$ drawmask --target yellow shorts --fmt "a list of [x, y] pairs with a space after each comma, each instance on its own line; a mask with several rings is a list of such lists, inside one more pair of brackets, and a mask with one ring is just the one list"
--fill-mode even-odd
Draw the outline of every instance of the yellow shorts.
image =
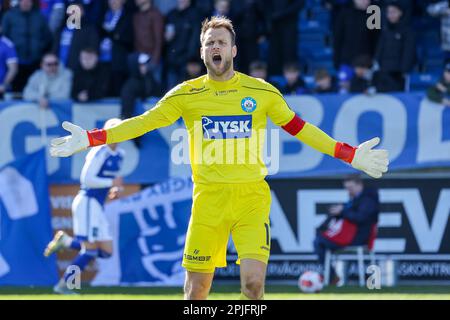
[[213, 273], [216, 267], [227, 267], [226, 254], [230, 233], [238, 254], [238, 259], [255, 259], [267, 263], [270, 252], [270, 232], [269, 217], [271, 197], [270, 188], [265, 180], [254, 183], [230, 184], [194, 184], [192, 213], [187, 233], [182, 265], [187, 270], [193, 272]]

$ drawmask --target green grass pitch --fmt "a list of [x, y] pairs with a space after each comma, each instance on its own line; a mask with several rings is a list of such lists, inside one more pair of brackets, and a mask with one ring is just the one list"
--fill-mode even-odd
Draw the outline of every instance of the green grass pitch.
[[[295, 286], [277, 285], [267, 285], [265, 297], [268, 300], [345, 300], [402, 300], [417, 299], [450, 300], [450, 286], [422, 286], [418, 287], [410, 286], [404, 286], [392, 288], [383, 288], [379, 290], [370, 290], [363, 288], [349, 286], [340, 288], [330, 287], [317, 294], [302, 294]], [[0, 287], [0, 300], [22, 299], [31, 300], [51, 300], [58, 299], [70, 300], [74, 299], [89, 300], [110, 300], [114, 299], [123, 300], [179, 300], [183, 298], [182, 292], [182, 288], [162, 287], [155, 288], [149, 287], [86, 287], [81, 290], [79, 295], [72, 295], [64, 296], [52, 294], [51, 288]], [[239, 297], [239, 286], [235, 285], [217, 285], [212, 288], [209, 300], [237, 300]]]

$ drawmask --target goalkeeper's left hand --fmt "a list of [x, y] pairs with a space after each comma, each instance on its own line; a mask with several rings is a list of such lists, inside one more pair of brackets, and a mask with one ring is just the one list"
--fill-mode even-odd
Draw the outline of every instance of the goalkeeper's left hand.
[[54, 157], [67, 157], [73, 155], [73, 154], [86, 149], [89, 147], [93, 147], [105, 144], [106, 142], [106, 129], [96, 129], [87, 131], [80, 127], [65, 120], [61, 126], [72, 134], [62, 137], [56, 138], [51, 141], [50, 155]]
[[351, 165], [356, 169], [363, 171], [373, 178], [381, 178], [383, 173], [387, 173], [389, 163], [388, 154], [388, 150], [373, 150], [374, 147], [379, 144], [380, 138], [376, 137], [359, 145], [355, 152]]
[[72, 155], [77, 152], [87, 149], [90, 145], [89, 137], [88, 136], [88, 132], [82, 128], [67, 121], [63, 121], [62, 127], [66, 130], [69, 131], [71, 135], [66, 136], [53, 139], [52, 138], [50, 152], [51, 156], [56, 157], [67, 157]]

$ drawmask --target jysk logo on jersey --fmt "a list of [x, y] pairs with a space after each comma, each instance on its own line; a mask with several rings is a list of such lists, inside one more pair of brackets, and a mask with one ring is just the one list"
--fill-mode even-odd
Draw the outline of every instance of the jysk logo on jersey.
[[202, 116], [203, 137], [206, 139], [225, 139], [246, 138], [251, 138], [252, 120], [252, 115], [237, 115], [235, 116]]
[[257, 105], [256, 100], [251, 97], [244, 97], [241, 102], [241, 106], [242, 110], [248, 113], [250, 113], [254, 111], [256, 109]]

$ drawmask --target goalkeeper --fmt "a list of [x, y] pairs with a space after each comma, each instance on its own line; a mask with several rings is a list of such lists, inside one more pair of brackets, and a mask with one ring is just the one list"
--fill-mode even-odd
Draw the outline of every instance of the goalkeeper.
[[344, 161], [376, 178], [387, 172], [388, 154], [386, 150], [372, 150], [380, 142], [377, 137], [356, 147], [334, 140], [318, 128], [304, 121], [291, 110], [278, 90], [266, 82], [235, 71], [233, 67], [233, 59], [236, 55], [235, 34], [231, 21], [223, 17], [214, 17], [202, 23], [200, 55], [207, 69], [207, 74], [199, 78], [184, 82], [171, 90], [150, 110], [139, 116], [128, 119], [112, 129], [87, 131], [69, 122], [64, 122], [63, 126], [71, 135], [54, 139], [50, 151], [53, 156], [65, 157], [90, 147], [133, 139], [155, 129], [170, 125], [182, 116], [189, 134], [189, 151], [194, 183], [192, 212], [187, 233], [182, 265], [187, 270], [184, 290], [186, 299], [207, 299], [216, 267], [225, 267], [227, 242], [231, 233], [238, 255], [241, 280], [241, 299], [263, 299], [266, 270], [270, 249], [270, 233], [269, 216], [271, 197], [269, 188], [264, 179], [268, 172], [262, 160], [264, 136], [259, 133], [266, 128], [268, 117], [287, 132], [318, 151]]

